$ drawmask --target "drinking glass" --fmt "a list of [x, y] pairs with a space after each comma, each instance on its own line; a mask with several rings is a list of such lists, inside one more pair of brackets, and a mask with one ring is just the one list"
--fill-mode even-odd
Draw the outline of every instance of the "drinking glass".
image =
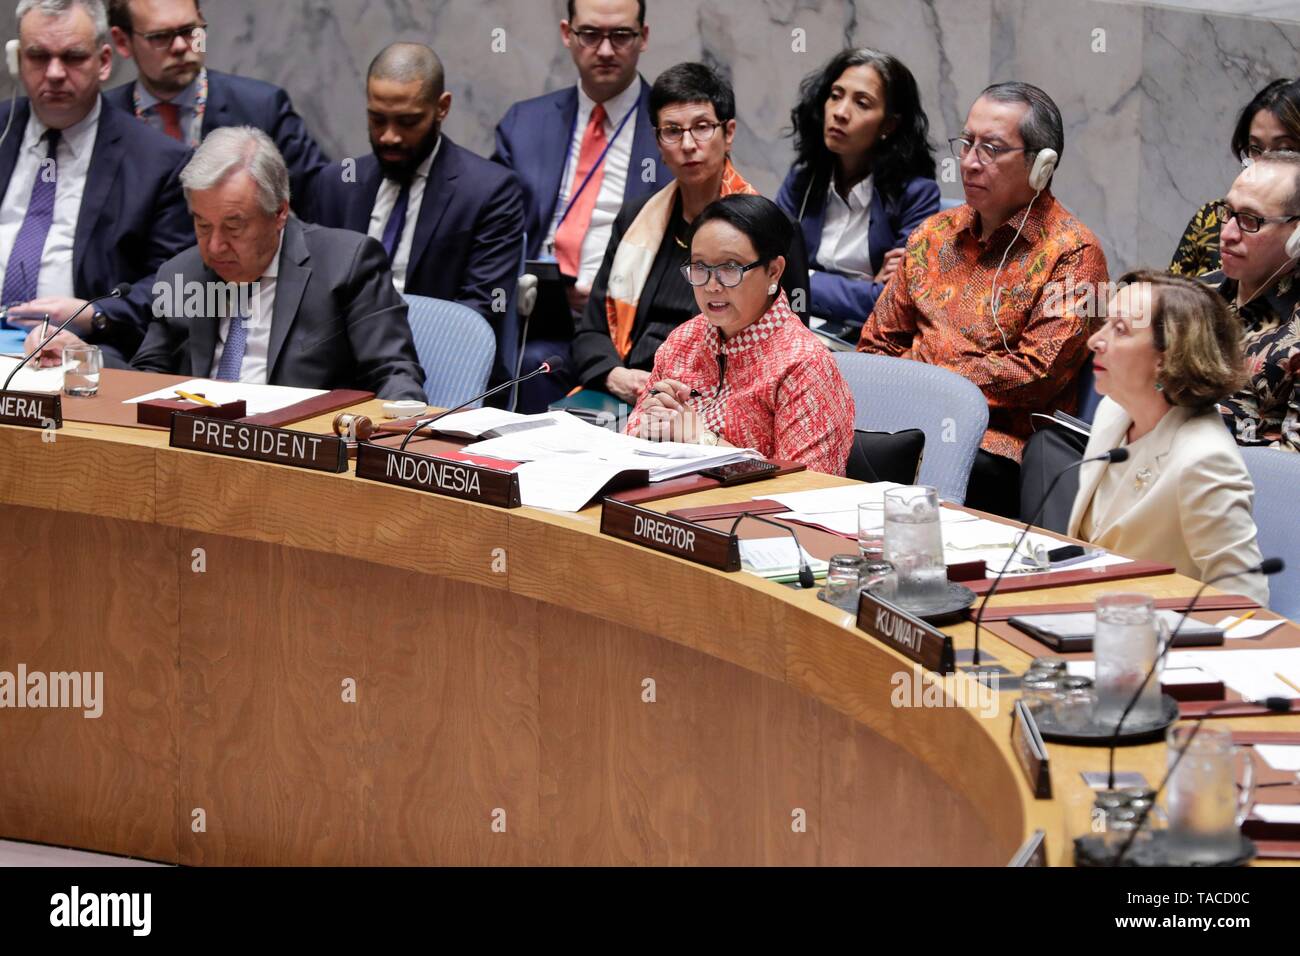
[[84, 344], [65, 347], [63, 351], [64, 391], [68, 396], [85, 397], [94, 396], [98, 392], [103, 365], [102, 352], [98, 346]]

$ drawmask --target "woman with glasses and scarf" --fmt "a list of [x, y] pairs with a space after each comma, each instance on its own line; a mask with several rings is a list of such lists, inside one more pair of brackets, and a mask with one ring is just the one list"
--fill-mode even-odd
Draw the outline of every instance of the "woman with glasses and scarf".
[[[694, 296], [680, 269], [687, 262], [691, 225], [705, 207], [722, 196], [756, 193], [731, 164], [730, 150], [736, 130], [734, 93], [727, 81], [703, 64], [685, 63], [670, 68], [657, 78], [650, 95], [650, 112], [663, 161], [675, 179], [652, 197], [626, 204], [614, 223], [604, 261], [593, 283], [585, 311], [576, 326], [570, 372], [582, 387], [605, 391], [632, 405], [645, 390], [657, 350], [671, 331], [698, 313]], [[781, 279], [797, 314], [806, 321], [807, 269], [802, 239], [794, 230], [784, 254], [788, 264]]]
[[695, 218], [689, 241], [691, 255], [681, 274], [693, 289], [698, 315], [673, 330], [655, 356], [649, 389], [643, 394], [628, 423], [628, 433], [652, 440], [754, 448], [769, 459], [798, 462], [815, 471], [843, 476], [854, 433], [854, 400], [831, 354], [791, 310], [781, 281], [786, 268], [785, 255], [795, 229], [786, 215], [770, 200], [750, 195], [735, 195], [716, 200]]

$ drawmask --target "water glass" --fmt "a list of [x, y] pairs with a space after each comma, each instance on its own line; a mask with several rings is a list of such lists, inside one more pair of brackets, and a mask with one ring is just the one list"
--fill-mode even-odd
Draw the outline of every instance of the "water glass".
[[[1254, 783], [1254, 767], [1247, 750], [1232, 744], [1231, 731], [1203, 726], [1192, 736], [1197, 724], [1193, 722], [1172, 726], [1167, 733], [1167, 766], [1173, 771], [1167, 783], [1166, 800], [1170, 852], [1176, 862], [1184, 865], [1226, 862], [1239, 855], [1241, 843], [1239, 829], [1250, 807]], [[1242, 764], [1242, 786], [1238, 787], [1238, 764]], [[1177, 756], [1185, 749], [1180, 761]]]
[[884, 505], [883, 501], [859, 503], [858, 508], [858, 536], [859, 552], [864, 561], [883, 560], [883, 539]]
[[64, 393], [70, 396], [81, 397], [94, 396], [98, 392], [103, 364], [102, 352], [98, 346], [81, 344], [68, 346], [63, 349]]
[[898, 571], [898, 604], [905, 609], [922, 609], [941, 604], [947, 592], [947, 573], [942, 538], [939, 499], [935, 488], [923, 486], [907, 486], [887, 491], [884, 497], [884, 556]]
[[837, 554], [830, 559], [824, 592], [824, 597], [827, 602], [842, 608], [857, 610], [861, 571], [864, 563], [861, 557], [855, 554]]
[[[1096, 663], [1097, 721], [1103, 725], [1116, 723], [1156, 660], [1158, 652], [1168, 638], [1168, 629], [1163, 619], [1156, 615], [1153, 599], [1145, 594], [1112, 593], [1100, 595], [1096, 601], [1096, 623], [1094, 637], [1094, 655]], [[1158, 722], [1162, 712], [1162, 697], [1160, 681], [1161, 666], [1151, 676], [1124, 724], [1125, 729]]]

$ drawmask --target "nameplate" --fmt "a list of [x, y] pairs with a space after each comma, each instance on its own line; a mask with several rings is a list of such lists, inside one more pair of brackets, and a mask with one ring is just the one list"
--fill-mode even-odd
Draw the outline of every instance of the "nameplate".
[[1045, 831], [1037, 829], [1022, 845], [1006, 867], [1013, 868], [1046, 868], [1048, 865], [1045, 840]]
[[877, 598], [864, 590], [860, 594], [857, 627], [925, 667], [940, 674], [954, 673], [955, 657], [951, 637], [929, 624], [907, 613], [894, 605]]
[[518, 508], [521, 503], [518, 476], [513, 472], [492, 469], [463, 462], [417, 454], [362, 441], [357, 447], [356, 473], [358, 477], [434, 494], [505, 508]]
[[1016, 758], [1027, 778], [1031, 790], [1037, 799], [1050, 799], [1052, 794], [1051, 787], [1049, 761], [1046, 747], [1032, 713], [1023, 700], [1017, 700], [1013, 707], [1011, 741]]
[[738, 540], [730, 534], [618, 501], [612, 498], [605, 498], [602, 503], [601, 533], [612, 536], [719, 570], [730, 572], [741, 570]]
[[37, 428], [62, 428], [61, 396], [57, 393], [53, 394], [12, 391], [0, 391], [0, 424]]
[[341, 474], [347, 470], [347, 445], [341, 438], [246, 423], [222, 420], [177, 411], [171, 417], [170, 446], [244, 459]]

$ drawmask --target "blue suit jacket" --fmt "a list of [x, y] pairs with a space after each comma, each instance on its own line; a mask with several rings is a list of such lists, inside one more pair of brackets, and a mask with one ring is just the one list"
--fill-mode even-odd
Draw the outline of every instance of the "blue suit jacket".
[[[548, 233], [554, 214], [578, 109], [578, 89], [574, 86], [512, 105], [496, 128], [493, 160], [515, 171], [523, 188], [529, 258], [536, 258]], [[668, 183], [672, 177], [660, 156], [649, 112], [649, 85], [640, 79], [642, 92], [634, 122], [634, 133], [628, 173], [623, 200], [624, 204], [648, 197]], [[641, 174], [646, 158], [654, 161], [655, 181], [645, 182]]]
[[[152, 317], [154, 275], [163, 262], [195, 243], [195, 232], [179, 182], [179, 173], [190, 156], [190, 149], [135, 120], [133, 116], [106, 105], [102, 107], [75, 232], [73, 255], [73, 296], [87, 299], [104, 294], [123, 281], [134, 286], [126, 298], [101, 302], [97, 307], [111, 320], [106, 331], [92, 334], [88, 340], [105, 347], [110, 357], [129, 359], [139, 345]], [[30, 113], [29, 100], [17, 101], [11, 132], [0, 149], [0, 198], [8, 190]], [[0, 105], [0, 129], [8, 121], [9, 105]]]
[[[861, 326], [871, 313], [885, 284], [850, 278], [824, 271], [817, 258], [825, 222], [829, 177], [818, 176], [810, 191], [797, 185], [801, 168], [796, 166], [789, 173], [778, 194], [777, 203], [802, 229], [810, 260], [811, 315]], [[917, 177], [908, 181], [901, 195], [885, 197], [878, 188], [873, 190], [869, 231], [869, 240], [872, 274], [878, 273], [888, 250], [904, 247], [908, 237], [917, 226], [940, 209], [939, 187], [935, 181]]]
[[[218, 128], [246, 125], [263, 130], [274, 140], [290, 171], [293, 205], [296, 211], [302, 211], [300, 200], [305, 198], [311, 178], [330, 162], [308, 132], [302, 119], [295, 111], [287, 91], [270, 83], [216, 71], [209, 68], [207, 72], [209, 81], [208, 100], [201, 131], [203, 136]], [[133, 96], [136, 80], [103, 92], [105, 99], [114, 106], [134, 115]]]
[[[414, 233], [405, 284], [406, 293], [459, 302], [479, 311], [497, 332], [497, 353], [493, 377], [512, 375], [519, 342], [511, 307], [522, 262], [523, 202], [517, 179], [512, 173], [461, 147], [444, 133], [438, 155], [431, 168]], [[334, 163], [317, 177], [312, 187], [309, 219], [320, 224], [366, 234], [383, 175], [373, 154], [356, 159], [355, 178], [345, 180], [343, 163]], [[500, 290], [505, 291], [507, 308], [502, 312]]]

